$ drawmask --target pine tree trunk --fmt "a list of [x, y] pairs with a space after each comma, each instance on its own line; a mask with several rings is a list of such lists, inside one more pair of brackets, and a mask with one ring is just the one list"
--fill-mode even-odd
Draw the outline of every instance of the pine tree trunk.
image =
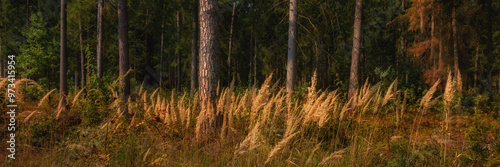
[[198, 73], [197, 68], [198, 64], [197, 59], [198, 61], [198, 0], [193, 0], [192, 7], [193, 7], [192, 12], [193, 21], [192, 22], [192, 37], [191, 56], [191, 85], [190, 94], [194, 94], [195, 91], [197, 86]]
[[434, 69], [437, 68], [437, 60], [435, 56], [435, 42], [434, 44], [435, 36], [435, 28], [434, 15], [432, 12], [431, 21], [431, 35], [430, 52], [430, 57], [433, 64], [433, 67]]
[[456, 7], [456, 2], [455, 0], [453, 1], [452, 16], [452, 26], [453, 46], [454, 64], [454, 73], [456, 76], [459, 72], [458, 53], [458, 39], [457, 32]]
[[[165, 21], [163, 17], [162, 15], [161, 33], [160, 50], [160, 56], [159, 71], [158, 69], [160, 77], [159, 78], [159, 85], [160, 89], [162, 87], [163, 71], [162, 64], [163, 66], [163, 61], [164, 43], [164, 29]], [[162, 14], [165, 9], [165, 1], [163, 4], [162, 12]]]
[[60, 13], [60, 82], [59, 80], [60, 88], [60, 97], [61, 105], [58, 107], [63, 107], [64, 109], [66, 105], [66, 101], [67, 89], [67, 57], [66, 48], [67, 42], [66, 37], [67, 29], [66, 24], [67, 26], [66, 17], [66, 0], [61, 0]]
[[176, 70], [176, 77], [177, 75], [176, 86], [177, 90], [181, 91], [181, 83], [182, 79], [181, 70], [181, 51], [180, 47], [181, 43], [181, 27], [180, 27], [182, 23], [181, 19], [181, 15], [180, 10], [178, 10], [176, 16], [177, 22], [176, 26], [177, 30], [176, 35], [177, 40], [176, 55], [176, 65], [177, 63]]
[[[405, 44], [404, 39], [405, 41], [404, 34], [404, 27], [401, 28], [400, 48], [401, 46], [401, 58], [405, 57], [404, 56], [405, 50]], [[405, 0], [402, 0], [401, 2], [401, 6], [402, 14], [406, 13], [405, 12]], [[399, 75], [399, 67], [400, 61], [398, 58], [396, 66], [397, 70], [396, 70], [398, 77]], [[406, 69], [405, 70], [406, 72]]]
[[295, 81], [296, 79], [296, 60], [297, 38], [297, 25], [298, 5], [298, 1], [296, 0], [290, 0], [289, 19], [289, 27], [288, 34], [289, 32], [288, 45], [288, 52], [287, 67], [287, 71], [286, 88], [288, 93], [288, 97], [290, 101], [293, 94]]
[[441, 36], [439, 39], [439, 46], [438, 61], [438, 69], [443, 69], [444, 63], [442, 59], [442, 56], [444, 51], [442, 40], [443, 37]]
[[422, 11], [420, 14], [420, 41], [424, 41], [425, 37], [424, 35], [425, 33], [425, 23], [424, 19], [425, 15], [425, 11]]
[[479, 41], [476, 47], [476, 54], [475, 58], [474, 71], [474, 88], [477, 88], [478, 70], [479, 53], [480, 46]]
[[[492, 1], [490, 0], [485, 0], [485, 6], [484, 4], [487, 19], [486, 20], [486, 36], [484, 54], [487, 59], [489, 63], [486, 63], [487, 76], [488, 80], [487, 79], [488, 84], [487, 88], [489, 92], [493, 92], [493, 86], [492, 73], [494, 69], [494, 67], [492, 62], [495, 62], [495, 57], [497, 56], [493, 54], [492, 32], [492, 24], [494, 24], [494, 21], [489, 18], [494, 18], [492, 6]], [[492, 93], [489, 94], [489, 99], [488, 101], [490, 102], [492, 98]]]
[[[96, 48], [97, 48], [96, 54], [97, 68], [97, 77], [99, 81], [103, 76], [102, 54], [102, 45], [103, 25], [102, 21], [103, 17], [103, 13], [104, 0], [99, 0], [98, 3], [97, 25], [97, 44]], [[82, 73], [82, 87], [84, 86], [86, 82], [84, 73]], [[84, 63], [84, 57], [82, 57], [82, 63]], [[82, 71], [84, 71], [83, 67], [82, 66]]]
[[[84, 88], [86, 85], [86, 79], [85, 62], [85, 57], [83, 49], [83, 41], [82, 28], [82, 24], [80, 19], [79, 24], [79, 36], [80, 54], [80, 65], [81, 83], [81, 88]], [[97, 46], [98, 48], [100, 47], [98, 46]], [[98, 61], [99, 63], [99, 60]]]
[[356, 93], [358, 88], [358, 81], [359, 63], [360, 51], [361, 47], [361, 43], [362, 17], [362, 0], [356, 0], [355, 17], [354, 25], [353, 42], [352, 56], [351, 63], [350, 75], [349, 86], [348, 99], [350, 99], [355, 96]]
[[[129, 75], [126, 75], [129, 69], [129, 61], [128, 34], [127, 11], [127, 0], [118, 0], [118, 18], [119, 50], [119, 73], [120, 77], [119, 84], [120, 97], [123, 102], [127, 102], [130, 94], [130, 82]], [[121, 108], [123, 112], [123, 116], [128, 117], [128, 107], [122, 106]]]
[[233, 31], [233, 27], [235, 12], [236, 2], [233, 2], [233, 8], [231, 20], [230, 31], [229, 41], [228, 62], [228, 77], [227, 75], [228, 80], [228, 84], [232, 83], [231, 82], [231, 62], [232, 46], [232, 39]]
[[257, 82], [257, 59], [258, 53], [257, 40], [257, 36], [258, 35], [254, 34], [254, 42], [253, 47], [254, 45], [253, 63], [254, 61], [253, 66], [253, 83], [256, 84]]
[[197, 119], [203, 119], [197, 121], [197, 129], [196, 133], [199, 140], [204, 136], [209, 136], [215, 133], [217, 128], [220, 124], [221, 119], [216, 114], [216, 99], [217, 77], [217, 52], [218, 48], [217, 31], [218, 24], [217, 20], [218, 0], [200, 0], [200, 44], [199, 77], [199, 87], [200, 115]]
[[4, 68], [5, 70], [4, 61], [4, 57], [2, 53], [2, 41], [0, 37], [0, 78], [4, 78], [4, 72], [5, 74]]

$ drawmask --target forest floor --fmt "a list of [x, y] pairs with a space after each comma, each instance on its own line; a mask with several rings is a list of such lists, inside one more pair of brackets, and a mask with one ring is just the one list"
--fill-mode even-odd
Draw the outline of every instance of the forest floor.
[[[336, 92], [323, 92], [308, 88], [298, 92], [291, 104], [286, 102], [284, 91], [265, 83], [259, 88], [229, 88], [220, 90], [216, 108], [226, 117], [219, 130], [214, 136], [208, 136], [201, 142], [196, 137], [198, 111], [196, 96], [180, 92], [142, 89], [135, 90], [128, 105], [132, 117], [126, 118], [120, 116], [116, 92], [110, 89], [95, 89], [69, 94], [69, 111], [64, 111], [57, 118], [57, 93], [43, 93], [37, 96], [25, 94], [17, 117], [16, 146], [16, 160], [7, 159], [8, 150], [0, 151], [2, 165], [7, 166], [500, 166], [500, 114], [497, 96], [493, 102], [487, 102], [482, 96], [466, 92], [451, 101], [447, 101], [435, 90], [429, 89], [423, 97], [415, 97], [413, 103], [404, 91], [397, 90], [391, 86], [384, 92], [381, 87], [365, 85], [360, 91], [356, 102], [342, 100], [341, 95]], [[2, 141], [8, 141], [6, 128], [1, 128]], [[7, 128], [7, 114], [2, 114], [1, 125]], [[2, 142], [2, 148], [7, 148], [7, 144]]]

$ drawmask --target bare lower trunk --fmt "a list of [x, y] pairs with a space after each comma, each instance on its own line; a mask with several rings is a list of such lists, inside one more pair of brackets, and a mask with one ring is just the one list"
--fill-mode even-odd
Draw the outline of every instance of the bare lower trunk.
[[236, 2], [233, 2], [233, 8], [231, 20], [230, 30], [229, 43], [228, 60], [228, 77], [227, 75], [228, 80], [228, 84], [232, 83], [231, 82], [231, 60], [232, 46], [232, 42], [233, 28], [234, 18], [235, 12]]
[[218, 0], [200, 0], [200, 45], [199, 76], [199, 97], [201, 113], [198, 118], [196, 135], [201, 140], [203, 136], [209, 136], [216, 133], [217, 128], [220, 124], [221, 120], [217, 114], [215, 102], [216, 102], [217, 74], [217, 52], [218, 48], [217, 31], [218, 24], [217, 20]]
[[66, 100], [67, 90], [67, 63], [66, 44], [67, 46], [66, 39], [66, 34], [67, 30], [66, 23], [66, 0], [61, 0], [61, 4], [60, 8], [61, 12], [60, 13], [60, 82], [59, 80], [60, 88], [60, 107], [61, 107], [65, 108], [66, 104]]
[[444, 63], [442, 59], [443, 51], [444, 51], [443, 49], [442, 36], [439, 40], [439, 46], [438, 61], [438, 67], [439, 69], [443, 69], [444, 67], [443, 68]]
[[475, 58], [474, 71], [474, 88], [477, 88], [478, 68], [479, 54], [479, 50], [480, 48], [479, 41], [476, 47], [476, 54]]
[[430, 53], [430, 57], [433, 64], [434, 70], [437, 66], [437, 60], [435, 56], [435, 42], [434, 44], [435, 36], [435, 29], [434, 14], [432, 14], [431, 19], [431, 36]]
[[2, 53], [2, 41], [0, 37], [0, 78], [4, 78], [4, 72], [5, 74], [4, 70], [5, 66], [4, 65], [4, 57]]
[[[82, 24], [80, 20], [79, 22], [79, 36], [80, 54], [80, 69], [81, 77], [81, 88], [84, 88], [86, 85], [86, 79], [85, 62], [85, 57], [83, 49], [83, 41], [82, 28]], [[98, 61], [99, 63], [99, 60]], [[98, 69], [99, 71], [99, 68]]]
[[194, 92], [197, 86], [198, 73], [197, 68], [198, 64], [197, 59], [198, 61], [198, 0], [193, 0], [192, 8], [193, 6], [192, 13], [193, 20], [192, 23], [192, 37], [191, 56], [191, 87], [190, 91], [192, 95]]
[[[177, 63], [176, 70], [176, 74], [177, 78], [176, 83], [177, 90], [181, 90], [181, 83], [182, 79], [181, 70], [181, 50], [179, 46], [177, 47], [176, 48], [176, 65]], [[176, 35], [177, 39], [177, 45], [180, 45], [181, 41], [181, 27], [180, 27], [182, 23], [181, 19], [181, 15], [180, 11], [177, 11], [176, 20], [177, 18], [177, 31]]]
[[[101, 79], [103, 74], [102, 57], [102, 45], [103, 25], [102, 21], [103, 17], [103, 13], [104, 0], [99, 0], [98, 2], [98, 6], [97, 25], [97, 43], [96, 50], [97, 72], [97, 77], [99, 81]], [[82, 74], [82, 88], [85, 84], [85, 81], [84, 74]], [[84, 61], [81, 62], [84, 63]]]
[[257, 57], [258, 53], [257, 40], [257, 35], [254, 34], [254, 46], [253, 63], [254, 61], [253, 66], [253, 83], [256, 84], [257, 82]]
[[298, 1], [296, 0], [290, 0], [289, 19], [289, 27], [288, 50], [287, 71], [286, 87], [288, 94], [289, 99], [290, 101], [293, 94], [296, 77], [296, 60], [297, 38], [297, 25], [298, 5]]
[[456, 9], [455, 5], [456, 5], [455, 1], [453, 1], [452, 16], [452, 21], [453, 45], [454, 64], [454, 72], [456, 76], [459, 72], [458, 48], [458, 42], [456, 17]]
[[360, 51], [361, 47], [361, 43], [362, 17], [362, 1], [360, 0], [356, 0], [355, 17], [354, 25], [353, 42], [352, 56], [351, 63], [350, 75], [349, 86], [348, 99], [350, 99], [355, 96], [356, 93], [358, 88], [358, 81], [359, 63]]
[[[118, 0], [118, 23], [119, 45], [119, 73], [120, 77], [119, 84], [120, 98], [123, 102], [127, 102], [130, 94], [130, 82], [129, 75], [127, 75], [129, 68], [129, 57], [128, 38], [128, 34], [127, 11], [127, 0]], [[124, 117], [128, 117], [129, 113], [128, 108], [122, 105], [121, 109]]]
[[[160, 57], [159, 70], [159, 85], [160, 89], [162, 86], [163, 70], [162, 66], [163, 64], [163, 60], [164, 44], [164, 27], [165, 21], [162, 15], [161, 33], [160, 50]], [[165, 3], [164, 1], [162, 10], [166, 9], [165, 8]]]

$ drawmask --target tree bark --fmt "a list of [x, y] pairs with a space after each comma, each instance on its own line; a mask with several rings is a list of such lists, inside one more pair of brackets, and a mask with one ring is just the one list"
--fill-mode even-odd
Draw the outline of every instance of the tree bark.
[[437, 67], [437, 60], [435, 56], [435, 46], [434, 42], [435, 38], [435, 28], [434, 15], [432, 12], [431, 21], [431, 35], [430, 52], [430, 60], [432, 61], [434, 69]]
[[[85, 62], [85, 57], [83, 49], [83, 43], [82, 26], [81, 20], [80, 18], [79, 25], [79, 36], [80, 54], [80, 65], [81, 83], [81, 88], [84, 88], [86, 85], [86, 79]], [[100, 47], [98, 46], [97, 46], [98, 48]], [[99, 60], [98, 61], [99, 63]], [[99, 68], [98, 69], [99, 71]]]
[[455, 0], [453, 1], [452, 16], [452, 28], [453, 46], [454, 64], [454, 73], [456, 76], [459, 72], [458, 54], [458, 42], [456, 17], [456, 2]]
[[198, 121], [197, 126], [197, 131], [196, 131], [198, 139], [204, 136], [209, 136], [215, 133], [217, 128], [220, 124], [221, 119], [216, 113], [216, 98], [217, 76], [217, 58], [218, 42], [217, 37], [218, 33], [217, 30], [218, 24], [217, 20], [218, 0], [200, 0], [200, 44], [199, 79], [199, 87], [200, 115], [197, 119], [203, 119]]
[[350, 75], [349, 86], [348, 99], [350, 99], [355, 96], [356, 93], [358, 88], [358, 81], [359, 63], [360, 51], [361, 47], [361, 43], [362, 17], [362, 0], [356, 0], [355, 15], [354, 27], [353, 40], [353, 44], [352, 55], [351, 64]]
[[193, 7], [192, 12], [193, 21], [192, 22], [192, 37], [191, 56], [191, 85], [190, 94], [194, 94], [195, 91], [197, 86], [198, 73], [197, 69], [198, 61], [197, 63], [198, 57], [198, 0], [193, 0], [192, 7]]
[[[491, 62], [495, 62], [495, 58], [496, 56], [492, 53], [494, 49], [493, 50], [492, 35], [492, 26], [493, 22], [492, 22], [491, 18], [494, 18], [493, 13], [492, 5], [492, 1], [490, 0], [485, 0], [485, 6], [484, 4], [486, 15], [486, 34], [484, 54], [489, 63], [486, 63], [487, 76], [488, 80], [488, 84], [487, 88], [489, 92], [493, 92], [493, 86], [492, 73], [494, 69], [493, 63]], [[487, 101], [491, 102], [492, 97], [492, 93], [489, 94], [489, 100]]]
[[[160, 46], [161, 44], [160, 53], [160, 57], [159, 72], [160, 77], [159, 78], [159, 86], [160, 88], [162, 87], [162, 83], [163, 73], [162, 75], [163, 70], [162, 66], [163, 64], [163, 60], [164, 44], [164, 27], [165, 21], [162, 14], [161, 36]], [[164, 1], [162, 9], [162, 13], [165, 9], [165, 3]]]
[[253, 47], [254, 45], [253, 63], [254, 61], [253, 66], [253, 83], [256, 84], [257, 82], [257, 59], [258, 53], [257, 40], [257, 36], [258, 35], [254, 34], [254, 39], [253, 43], [254, 41]]
[[2, 53], [2, 41], [0, 37], [0, 78], [4, 78], [5, 69], [4, 62], [4, 57]]
[[298, 4], [298, 0], [290, 0], [289, 19], [289, 27], [288, 34], [289, 32], [288, 45], [288, 52], [287, 67], [287, 71], [286, 88], [288, 93], [288, 97], [290, 101], [293, 94], [295, 81], [296, 79], [296, 61], [297, 39], [297, 26]]
[[59, 97], [60, 102], [61, 102], [59, 107], [61, 107], [65, 108], [66, 104], [66, 100], [67, 90], [67, 55], [66, 51], [67, 41], [66, 37], [67, 35], [67, 29], [66, 24], [67, 26], [66, 15], [66, 0], [61, 0], [60, 13], [60, 82], [59, 80], [60, 88], [60, 99]]
[[474, 88], [477, 88], [478, 70], [479, 53], [480, 46], [479, 42], [479, 40], [478, 43], [476, 47], [476, 54], [475, 58], [474, 71]]
[[[104, 0], [99, 0], [98, 3], [97, 25], [97, 42], [96, 51], [97, 71], [97, 77], [99, 81], [103, 76], [102, 55], [102, 45], [103, 25], [102, 21], [103, 17], [103, 12]], [[85, 86], [86, 81], [84, 77], [86, 75], [82, 74], [82, 87]], [[82, 63], [84, 63], [84, 57], [82, 57]]]
[[[401, 58], [404, 57], [405, 49], [405, 44], [404, 31], [404, 27], [402, 27], [401, 30], [400, 46], [401, 48]], [[402, 14], [406, 13], [405, 12], [405, 0], [402, 0], [401, 2], [401, 6]], [[395, 61], [398, 63], [396, 65], [397, 71], [396, 70], [397, 73], [399, 77], [399, 68], [400, 60]], [[406, 69], [405, 70], [406, 72]]]
[[232, 82], [231, 79], [231, 62], [232, 46], [232, 39], [233, 31], [233, 27], [235, 12], [236, 2], [233, 2], [233, 8], [231, 20], [230, 31], [229, 41], [228, 62], [228, 77], [227, 75], [228, 81], [228, 85]]
[[182, 75], [181, 74], [181, 51], [180, 47], [181, 43], [181, 27], [180, 27], [182, 23], [180, 10], [178, 10], [176, 16], [177, 21], [176, 24], [177, 31], [176, 32], [177, 43], [176, 52], [176, 65], [177, 63], [176, 70], [176, 77], [177, 75], [176, 86], [177, 90], [181, 90]]
[[425, 15], [425, 10], [423, 10], [420, 14], [420, 34], [421, 32], [420, 37], [420, 41], [424, 41], [425, 35], [424, 37], [425, 31], [425, 23], [424, 19]]
[[[123, 102], [127, 102], [130, 94], [130, 82], [129, 75], [127, 75], [129, 68], [129, 57], [128, 38], [128, 34], [127, 11], [127, 0], [118, 0], [118, 18], [119, 50], [119, 72], [120, 78], [119, 83], [120, 93], [121, 91], [120, 97]], [[123, 106], [121, 108], [123, 112], [123, 117], [128, 117], [128, 108]]]

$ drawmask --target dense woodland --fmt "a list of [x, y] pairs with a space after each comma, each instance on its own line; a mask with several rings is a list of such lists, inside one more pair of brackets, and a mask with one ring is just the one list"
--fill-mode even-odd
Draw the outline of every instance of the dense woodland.
[[[16, 98], [20, 107], [18, 114], [18, 156], [15, 160], [0, 158], [5, 166], [76, 166], [264, 166], [376, 166], [500, 166], [500, 2], [495, 0], [209, 0], [0, 0], [0, 86], [2, 113], [7, 112], [8, 55], [16, 55]], [[8, 115], [3, 114], [0, 124], [7, 126]], [[2, 139], [9, 133], [1, 129]]]

